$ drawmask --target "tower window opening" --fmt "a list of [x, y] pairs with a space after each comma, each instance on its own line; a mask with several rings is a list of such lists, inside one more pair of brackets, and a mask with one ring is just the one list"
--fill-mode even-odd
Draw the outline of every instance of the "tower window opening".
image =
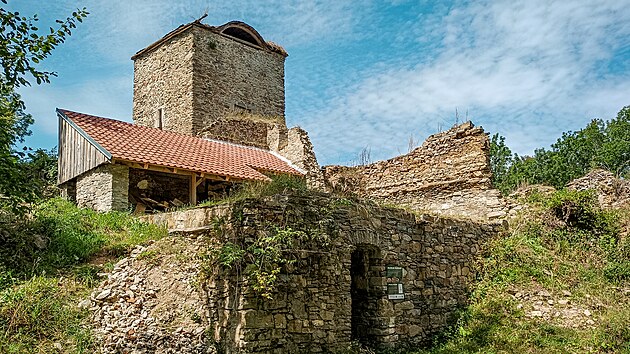
[[253, 35], [252, 35], [248, 32], [240, 28], [236, 27], [229, 27], [222, 31], [222, 33], [241, 40], [252, 44], [258, 46], [260, 46], [260, 44]]

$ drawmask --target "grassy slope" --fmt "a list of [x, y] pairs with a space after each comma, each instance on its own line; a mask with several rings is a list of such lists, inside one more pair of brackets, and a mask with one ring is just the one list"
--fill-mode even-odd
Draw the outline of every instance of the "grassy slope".
[[[86, 298], [99, 280], [97, 273], [106, 268], [133, 246], [166, 236], [166, 230], [139, 222], [124, 212], [100, 213], [79, 209], [70, 203], [60, 199], [54, 199], [37, 206], [29, 220], [5, 220], [0, 226], [0, 353], [94, 353], [91, 333], [85, 324], [89, 311], [79, 309], [77, 303]], [[43, 243], [47, 247], [40, 249], [35, 245]]]
[[435, 340], [435, 347], [415, 353], [582, 353], [600, 352], [630, 353], [630, 238], [619, 235], [620, 223], [628, 223], [630, 210], [602, 211], [595, 207], [589, 193], [559, 192], [550, 197], [534, 195], [529, 198], [529, 210], [513, 221], [509, 233], [489, 243], [480, 262], [480, 281], [473, 292], [471, 305], [463, 311], [458, 324]]
[[[458, 324], [436, 339], [434, 347], [414, 352], [419, 354], [438, 353], [505, 353], [630, 352], [630, 237], [619, 237], [619, 222], [629, 223], [630, 211], [602, 212], [593, 206], [593, 199], [588, 194], [560, 192], [550, 198], [534, 195], [529, 198], [530, 209], [511, 223], [512, 232], [489, 242], [479, 262], [479, 281], [472, 295], [470, 306], [464, 310]], [[30, 221], [0, 226], [0, 353], [90, 353], [94, 350], [90, 331], [84, 326], [88, 310], [79, 310], [76, 303], [87, 297], [97, 282], [97, 273], [136, 244], [163, 237], [165, 230], [140, 223], [124, 213], [99, 213], [78, 209], [69, 203], [56, 198], [38, 207]], [[40, 235], [49, 240], [47, 248], [41, 250], [34, 246], [33, 235]], [[545, 308], [543, 316], [531, 316], [540, 307]]]
[[[100, 213], [85, 209], [80, 209], [67, 201], [57, 198], [35, 206], [30, 220], [23, 220], [0, 217], [0, 353], [91, 353], [95, 350], [89, 328], [84, 326], [89, 312], [77, 306], [80, 301], [87, 298], [99, 281], [98, 273], [111, 267], [115, 261], [136, 245], [164, 237], [167, 233], [165, 229], [139, 222], [127, 213], [118, 212]], [[288, 190], [306, 191], [304, 179], [281, 175], [273, 177], [272, 183], [245, 183], [228, 198], [217, 202], [206, 202], [210, 205], [234, 201], [248, 197], [260, 197]], [[45, 247], [39, 249], [37, 243]]]

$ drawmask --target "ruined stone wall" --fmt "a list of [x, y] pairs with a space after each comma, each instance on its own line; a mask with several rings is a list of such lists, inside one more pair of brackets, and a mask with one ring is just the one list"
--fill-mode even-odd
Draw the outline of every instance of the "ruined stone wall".
[[127, 166], [111, 164], [104, 164], [77, 177], [76, 186], [76, 201], [78, 206], [84, 208], [90, 208], [97, 211], [128, 210], [129, 170]]
[[625, 205], [630, 205], [630, 181], [618, 178], [611, 172], [601, 169], [594, 169], [588, 173], [583, 177], [574, 180], [567, 184], [567, 189], [580, 191], [585, 190], [592, 190], [596, 193], [599, 204], [603, 208], [618, 208]]
[[[194, 54], [193, 59], [194, 73], [193, 84], [194, 96], [194, 135], [238, 142], [260, 146], [267, 134], [267, 124], [260, 120], [239, 119], [239, 113], [252, 114], [284, 124], [285, 97], [284, 92], [284, 55], [263, 50], [246, 44], [229, 37], [201, 28], [194, 27], [192, 31], [194, 38]], [[231, 131], [237, 131], [243, 136], [257, 132], [261, 139], [238, 141], [235, 136], [227, 136]]]
[[474, 219], [500, 218], [505, 215], [505, 204], [499, 192], [491, 187], [491, 173], [489, 161], [489, 139], [481, 127], [475, 127], [468, 122], [444, 132], [430, 136], [420, 147], [405, 155], [367, 165], [354, 167], [336, 166], [325, 166], [324, 177], [329, 190], [345, 193], [352, 193], [386, 203], [405, 205], [415, 209], [433, 212], [443, 215], [461, 216]]
[[193, 34], [189, 32], [173, 38], [156, 49], [135, 59], [134, 68], [133, 120], [136, 124], [145, 126], [156, 127], [156, 121], [158, 117], [158, 109], [162, 108], [164, 113], [162, 125], [164, 130], [173, 131], [188, 134], [193, 133], [193, 41]]
[[[467, 304], [470, 285], [474, 278], [473, 261], [483, 242], [501, 231], [501, 226], [413, 214], [399, 209], [385, 208], [324, 194], [311, 193], [307, 195], [280, 195], [260, 200], [247, 200], [233, 205], [148, 216], [144, 219], [189, 232], [204, 230], [211, 236], [214, 249], [226, 242], [232, 242], [245, 249], [258, 238], [280, 230], [303, 231], [306, 236], [297, 237], [287, 257], [295, 259], [295, 263], [285, 266], [278, 276], [277, 291], [273, 293], [273, 300], [265, 300], [254, 292], [244, 269], [215, 268], [204, 284], [209, 333], [227, 353], [242, 352], [258, 353], [335, 352], [346, 350], [354, 340], [377, 349], [414, 347], [423, 344], [453, 320], [456, 310]], [[403, 284], [403, 296], [398, 299], [389, 299], [388, 284]], [[360, 276], [353, 274], [357, 254], [365, 258], [365, 273]], [[389, 266], [401, 267], [402, 278], [389, 277], [385, 270]], [[363, 287], [365, 299], [358, 298], [354, 291], [357, 283]]]
[[203, 137], [252, 146], [264, 149], [269, 149], [267, 138], [269, 131], [275, 129], [282, 129], [287, 130], [283, 118], [263, 116], [249, 113], [232, 113], [227, 116], [218, 118], [201, 129]]
[[306, 131], [299, 127], [295, 127], [288, 129], [284, 126], [277, 125], [268, 131], [267, 141], [269, 149], [280, 154], [306, 173], [307, 186], [312, 189], [319, 190], [324, 190], [324, 185], [323, 174], [322, 174], [314, 152], [313, 146]]

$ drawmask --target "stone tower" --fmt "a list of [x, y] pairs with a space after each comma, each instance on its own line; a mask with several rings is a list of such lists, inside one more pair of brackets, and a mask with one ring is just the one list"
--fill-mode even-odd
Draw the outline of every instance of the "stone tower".
[[243, 22], [234, 21], [217, 27], [206, 25], [197, 21], [181, 26], [134, 55], [134, 80], [133, 119], [136, 124], [150, 126], [191, 135], [235, 142], [269, 149], [268, 131], [285, 130], [284, 63], [287, 53], [279, 46], [265, 41], [257, 31]]

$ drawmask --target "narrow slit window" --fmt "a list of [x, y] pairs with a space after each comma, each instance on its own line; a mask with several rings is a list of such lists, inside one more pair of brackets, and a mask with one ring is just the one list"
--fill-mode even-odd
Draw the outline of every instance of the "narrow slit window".
[[164, 108], [158, 108], [157, 113], [155, 124], [155, 128], [161, 129], [163, 128], [164, 120]]

